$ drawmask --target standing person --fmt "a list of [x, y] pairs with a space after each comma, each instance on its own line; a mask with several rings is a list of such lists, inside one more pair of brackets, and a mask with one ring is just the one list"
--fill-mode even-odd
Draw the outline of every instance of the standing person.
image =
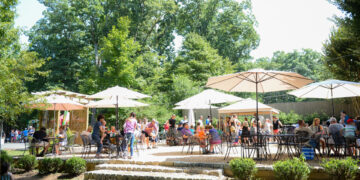
[[124, 128], [125, 137], [126, 143], [124, 153], [124, 157], [126, 157], [127, 153], [127, 144], [131, 145], [130, 146], [130, 156], [127, 157], [130, 159], [133, 157], [133, 150], [134, 138], [134, 133], [137, 127], [137, 125], [136, 114], [133, 112], [131, 112], [129, 118], [127, 118], [123, 126]]
[[11, 143], [14, 143], [16, 138], [15, 137], [15, 131], [13, 130], [11, 130]]
[[61, 155], [61, 152], [59, 150], [60, 146], [65, 146], [67, 143], [67, 135], [66, 133], [64, 125], [63, 127], [62, 125], [59, 129], [59, 135], [58, 133], [59, 143], [55, 145], [56, 154], [59, 155]]
[[340, 112], [340, 122], [339, 123], [344, 125], [344, 127], [347, 123], [347, 119], [348, 121], [349, 117], [344, 110]]
[[29, 128], [28, 137], [30, 136], [34, 136], [33, 135], [35, 131], [35, 128], [31, 126]]
[[146, 125], [145, 133], [145, 137], [147, 138], [146, 142], [147, 144], [147, 148], [150, 149], [151, 149], [149, 143], [150, 140], [153, 144], [153, 148], [155, 148], [155, 140], [157, 136], [156, 132], [158, 132], [158, 127], [157, 127], [155, 119], [153, 119], [152, 122], [148, 123], [147, 127]]
[[210, 125], [211, 123], [210, 116], [207, 116], [207, 118], [205, 122], [206, 125]]
[[275, 116], [273, 116], [273, 134], [275, 135], [279, 134], [279, 129], [283, 126], [280, 120]]
[[174, 113], [168, 121], [170, 126], [169, 132], [169, 136], [172, 140], [173, 139], [175, 138], [176, 130], [176, 116]]
[[103, 128], [101, 128], [102, 124], [102, 121], [105, 121], [105, 117], [102, 115], [98, 115], [97, 120], [97, 121], [94, 126], [92, 135], [92, 139], [97, 145], [97, 150], [95, 158], [100, 158], [100, 155], [103, 147], [103, 143], [100, 138], [100, 136], [104, 133], [105, 133]]
[[23, 134], [23, 138], [24, 142], [27, 142], [28, 140], [28, 132], [29, 132], [27, 128], [24, 128], [26, 129], [22, 132]]
[[203, 116], [201, 115], [198, 121], [200, 124], [200, 126], [203, 126]]

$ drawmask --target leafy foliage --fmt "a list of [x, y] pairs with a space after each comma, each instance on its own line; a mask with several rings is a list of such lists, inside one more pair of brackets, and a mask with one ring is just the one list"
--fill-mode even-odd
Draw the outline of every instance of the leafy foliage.
[[231, 169], [234, 175], [237, 179], [244, 180], [252, 179], [256, 173], [257, 172], [256, 163], [253, 159], [249, 158], [234, 158], [236, 159], [232, 159], [229, 163]]
[[67, 160], [66, 159], [65, 166], [65, 173], [67, 173], [73, 175], [78, 175], [86, 171], [86, 161], [84, 159], [77, 157], [73, 157]]
[[288, 113], [280, 112], [279, 117], [279, 118], [282, 122], [284, 124], [294, 124], [298, 122], [298, 120], [301, 120], [302, 118], [302, 116], [296, 113], [292, 110]]
[[277, 179], [284, 180], [303, 180], [307, 179], [310, 173], [310, 169], [309, 165], [305, 162], [305, 158], [302, 156], [299, 158], [295, 158], [283, 161], [278, 161], [273, 164], [274, 172]]
[[22, 169], [26, 170], [24, 171], [29, 171], [35, 168], [36, 167], [38, 162], [37, 161], [35, 156], [33, 155], [26, 155], [22, 157], [16, 162], [16, 167]]
[[0, 162], [6, 161], [7, 162], [10, 164], [12, 164], [13, 160], [13, 158], [7, 154], [7, 152], [3, 150], [1, 150], [0, 153]]
[[190, 77], [190, 79], [194, 81], [199, 83], [200, 85], [204, 85], [208, 78], [212, 76], [220, 75], [233, 72], [232, 71], [231, 63], [228, 59], [224, 59], [217, 54], [217, 50], [213, 49], [207, 41], [200, 36], [194, 33], [189, 33], [186, 37], [181, 51], [179, 53], [180, 56], [176, 59], [174, 63], [175, 71], [178, 74], [184, 74]]
[[330, 177], [335, 180], [352, 180], [356, 178], [358, 169], [358, 164], [357, 166], [358, 161], [349, 157], [345, 159], [336, 159], [322, 160], [324, 161], [320, 164], [324, 169], [327, 174], [329, 174]]
[[63, 167], [64, 163], [60, 158], [45, 158], [41, 160], [40, 159], [38, 167], [39, 171], [39, 174], [48, 174], [53, 173], [60, 172]]

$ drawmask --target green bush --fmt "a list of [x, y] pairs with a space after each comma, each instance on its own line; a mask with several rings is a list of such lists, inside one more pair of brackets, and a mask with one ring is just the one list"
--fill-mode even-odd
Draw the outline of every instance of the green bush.
[[358, 161], [351, 158], [346, 158], [348, 159], [341, 159], [343, 160], [337, 159], [324, 160], [323, 163], [320, 164], [324, 169], [327, 174], [333, 179], [340, 180], [351, 180], [356, 178], [358, 167], [357, 165]]
[[282, 124], [293, 124], [299, 122], [297, 121], [302, 119], [302, 116], [296, 113], [292, 110], [288, 113], [280, 112], [279, 117], [280, 121], [281, 119]]
[[29, 171], [35, 168], [37, 164], [37, 161], [35, 156], [31, 155], [26, 155], [22, 157], [17, 161], [16, 166], [16, 167], [20, 169], [24, 169], [25, 171]]
[[13, 158], [12, 157], [8, 155], [6, 151], [1, 150], [0, 153], [0, 160], [1, 158], [0, 162], [6, 161], [7, 162], [10, 164], [13, 162]]
[[236, 178], [242, 180], [248, 180], [253, 178], [253, 177], [256, 173], [257, 172], [256, 163], [253, 159], [249, 158], [235, 158], [230, 161], [229, 165], [231, 169], [231, 170]]
[[86, 161], [84, 159], [77, 157], [73, 157], [69, 159], [65, 162], [65, 172], [72, 175], [78, 175], [86, 171]]
[[301, 158], [295, 158], [283, 161], [279, 161], [275, 162], [273, 166], [275, 175], [277, 179], [286, 180], [303, 180], [307, 179], [309, 174], [310, 174], [310, 169], [303, 156], [299, 157]]
[[62, 170], [63, 166], [63, 160], [62, 160], [59, 158], [45, 158], [41, 160], [40, 159], [38, 167], [39, 171], [39, 174], [47, 174], [59, 172]]
[[315, 113], [317, 112], [310, 114], [304, 116], [304, 121], [310, 125], [313, 123], [314, 118], [319, 118], [321, 122], [326, 121], [330, 118], [329, 117], [326, 113]]

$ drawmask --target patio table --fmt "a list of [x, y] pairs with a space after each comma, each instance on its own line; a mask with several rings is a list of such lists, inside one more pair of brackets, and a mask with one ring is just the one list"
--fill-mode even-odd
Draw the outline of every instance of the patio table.
[[278, 160], [281, 156], [282, 155], [286, 153], [290, 159], [291, 158], [293, 157], [293, 154], [297, 153], [299, 143], [298, 143], [296, 138], [299, 136], [295, 134], [278, 134], [276, 135], [265, 135], [269, 138], [273, 138], [276, 143], [278, 144], [277, 151], [273, 159], [276, 160]]

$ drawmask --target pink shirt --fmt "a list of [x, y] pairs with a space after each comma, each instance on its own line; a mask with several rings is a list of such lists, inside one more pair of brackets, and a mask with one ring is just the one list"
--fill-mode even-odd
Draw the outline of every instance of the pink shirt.
[[150, 122], [149, 124], [148, 122], [148, 124], [145, 131], [149, 134], [152, 133], [152, 129], [151, 131], [150, 128], [154, 128], [156, 132], [158, 128], [157, 128], [156, 124], [154, 124]]
[[127, 120], [126, 121], [124, 125], [124, 133], [134, 133], [137, 122], [135, 118], [131, 118]]

